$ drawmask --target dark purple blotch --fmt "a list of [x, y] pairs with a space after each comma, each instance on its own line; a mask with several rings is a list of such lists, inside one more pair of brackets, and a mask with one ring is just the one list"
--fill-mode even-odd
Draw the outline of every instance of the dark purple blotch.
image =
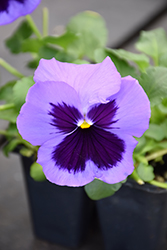
[[96, 164], [98, 168], [102, 170], [106, 170], [118, 165], [116, 164], [121, 161], [123, 156], [122, 156], [125, 151], [125, 146], [124, 141], [120, 139], [117, 135], [96, 127], [92, 126], [87, 129], [81, 129], [80, 127], [73, 133], [65, 137], [65, 139], [53, 150], [52, 154], [52, 158], [57, 166], [58, 166], [62, 169], [68, 169], [69, 172], [73, 171], [74, 172], [85, 171], [86, 161], [91, 160]]
[[118, 122], [116, 121], [118, 120], [114, 120], [115, 114], [116, 116], [116, 111], [118, 110], [118, 106], [117, 108], [115, 100], [112, 101], [105, 104], [100, 104], [93, 106], [90, 110], [87, 115], [88, 117], [92, 121], [94, 125], [104, 129], [111, 128], [111, 124]]
[[49, 115], [53, 116], [52, 117], [52, 121], [51, 125], [55, 126], [57, 128], [62, 132], [66, 134], [71, 132], [77, 128], [77, 124], [78, 120], [82, 119], [83, 117], [77, 108], [69, 106], [63, 102], [62, 104], [58, 104], [56, 105], [52, 103], [50, 103], [51, 107], [52, 107], [50, 112], [49, 110]]
[[73, 131], [72, 133], [67, 135], [61, 143], [55, 147], [52, 153], [52, 158], [57, 166], [61, 169], [68, 169], [69, 172], [74, 172], [74, 173], [85, 170], [86, 162], [89, 160], [93, 161], [97, 166], [100, 170], [106, 170], [117, 166], [117, 163], [121, 161], [123, 157], [123, 153], [125, 152], [125, 145], [124, 141], [115, 134], [105, 130], [112, 127], [110, 126], [117, 121], [114, 118], [118, 109], [114, 100], [106, 104], [102, 104], [93, 106], [88, 113], [88, 118], [93, 121], [93, 125], [86, 129], [82, 129], [79, 127], [77, 127], [77, 121], [82, 118], [83, 118], [80, 112], [74, 107], [69, 106], [64, 103], [62, 104], [55, 105], [51, 103], [52, 109], [49, 113], [53, 118], [52, 121], [52, 125], [59, 129], [61, 132], [66, 133]]

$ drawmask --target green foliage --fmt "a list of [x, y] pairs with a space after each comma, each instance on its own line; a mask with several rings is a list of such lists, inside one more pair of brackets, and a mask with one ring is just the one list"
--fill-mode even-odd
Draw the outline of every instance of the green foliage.
[[24, 77], [20, 80], [17, 81], [13, 88], [13, 93], [14, 103], [17, 110], [20, 110], [21, 106], [25, 103], [25, 99], [28, 91], [30, 87], [34, 85], [33, 77], [29, 76], [30, 77]]
[[157, 125], [157, 124], [150, 123], [149, 128], [145, 133], [145, 136], [153, 139], [157, 141], [162, 141], [165, 137], [165, 131], [163, 130], [161, 125]]
[[23, 21], [17, 29], [13, 34], [11, 37], [6, 40], [6, 45], [10, 50], [11, 53], [16, 53], [16, 54], [21, 52], [22, 50], [22, 45], [23, 41], [30, 37], [32, 34], [32, 30], [27, 21]]
[[143, 71], [149, 66], [149, 59], [146, 55], [142, 54], [138, 54], [134, 53], [121, 49], [108, 49], [108, 51], [109, 51], [111, 55], [116, 56], [116, 57], [126, 61], [127, 62], [132, 62], [136, 63], [136, 64], [142, 72]]
[[145, 54], [150, 56], [154, 61], [155, 65], [158, 65], [159, 63], [159, 58], [167, 52], [167, 37], [166, 33], [163, 28], [159, 28], [149, 31], [142, 31], [140, 37], [139, 41], [136, 44], [136, 48], [140, 51], [145, 53]]
[[[69, 54], [64, 51], [59, 51], [55, 56], [55, 58], [59, 61], [63, 62], [67, 62], [71, 63], [75, 60], [77, 60], [75, 56]], [[79, 58], [78, 60], [80, 60]]]
[[5, 131], [1, 130], [0, 129], [0, 134], [5, 135], [7, 140], [5, 145], [3, 145], [3, 151], [6, 156], [8, 156], [10, 152], [15, 150], [16, 147], [18, 151], [23, 155], [27, 157], [34, 155], [34, 151], [35, 153], [38, 149], [38, 147], [33, 146], [28, 142], [23, 139], [22, 138], [20, 135], [16, 126], [16, 123], [9, 123], [9, 125], [7, 129]]
[[167, 67], [167, 52], [166, 52], [160, 56], [159, 61], [159, 65], [162, 66]]
[[152, 166], [151, 165], [147, 165], [143, 163], [140, 163], [137, 168], [137, 172], [139, 176], [142, 180], [147, 182], [153, 180], [155, 176], [154, 174], [154, 170]]
[[69, 32], [77, 35], [77, 39], [76, 39], [67, 47], [67, 51], [71, 54], [77, 55], [78, 58], [82, 58], [84, 55], [91, 59], [92, 61], [94, 58], [94, 53], [95, 49], [100, 48], [105, 46], [107, 41], [107, 31], [105, 22], [101, 16], [97, 13], [92, 11], [87, 11], [80, 13], [72, 18], [71, 19], [67, 26], [67, 32]]
[[41, 58], [37, 58], [32, 60], [31, 60], [27, 63], [27, 67], [31, 69], [36, 69], [39, 63], [40, 59]]
[[159, 103], [163, 101], [161, 100], [167, 96], [167, 68], [163, 67], [149, 67], [146, 71], [145, 73], [142, 73], [139, 79], [139, 82], [145, 91], [150, 101], [152, 107], [153, 106], [159, 104]]
[[5, 132], [6, 137], [7, 141], [7, 142], [3, 147], [3, 153], [6, 155], [4, 156], [8, 156], [10, 152], [14, 150], [20, 142], [19, 134], [15, 123], [10, 123], [8, 127]]
[[94, 59], [94, 53], [95, 49], [100, 48], [105, 46], [107, 39], [107, 31], [104, 20], [98, 13], [90, 11], [87, 11], [80, 13], [72, 18], [67, 25], [65, 33], [60, 36], [49, 36], [41, 38], [42, 39], [31, 37], [33, 32], [27, 21], [22, 22], [21, 24], [11, 37], [6, 40], [6, 45], [12, 53], [29, 53], [33, 53], [33, 60], [30, 60], [27, 64], [28, 67], [33, 69], [37, 67], [40, 59], [42, 58], [46, 59], [50, 59], [54, 57], [58, 60], [65, 62], [72, 62], [79, 59], [82, 60], [85, 56], [92, 60]]
[[75, 60], [71, 63], [78, 64], [88, 64], [91, 63], [85, 60], [82, 60], [78, 59], [76, 60]]
[[91, 183], [88, 184], [84, 187], [87, 194], [89, 198], [91, 198], [93, 200], [98, 200], [104, 198], [105, 198], [112, 195], [121, 188], [122, 184], [127, 180], [114, 184], [109, 184], [102, 181], [98, 179], [94, 179]]
[[62, 48], [66, 50], [67, 50], [68, 46], [76, 40], [78, 40], [78, 36], [77, 33], [73, 33], [69, 31], [67, 31], [67, 32], [60, 36], [51, 36], [45, 37], [43, 41], [44, 41], [45, 44], [50, 43], [50, 44], [54, 44], [61, 47]]
[[13, 87], [16, 82], [17, 81], [11, 81], [7, 83], [1, 87], [0, 88], [0, 100], [2, 100], [6, 102], [6, 103], [10, 103], [12, 102], [11, 98], [13, 94]]
[[41, 48], [41, 45], [42, 47], [44, 43], [43, 42], [43, 41], [36, 38], [29, 38], [23, 41], [22, 42], [21, 51], [24, 52], [38, 53], [40, 48]]
[[[167, 38], [166, 33], [162, 28], [150, 31], [142, 31], [139, 40], [136, 44], [136, 48], [148, 56], [153, 60], [154, 66], [149, 65], [143, 70], [139, 65], [139, 71], [141, 72], [140, 77], [138, 77], [139, 82], [145, 91], [150, 101], [151, 107], [151, 115], [149, 127], [148, 129], [141, 138], [137, 138], [138, 142], [139, 142], [134, 151], [134, 160], [136, 168], [136, 172], [140, 178], [144, 181], [149, 182], [154, 179], [154, 168], [148, 163], [151, 161], [157, 162], [162, 161], [163, 154], [167, 154], [167, 59]], [[133, 61], [137, 64], [139, 63]]]
[[14, 107], [13, 108], [4, 110], [0, 110], [0, 119], [10, 121], [8, 122], [16, 123], [17, 117], [19, 114], [18, 110]]
[[56, 56], [56, 55], [59, 51], [58, 49], [51, 47], [48, 45], [44, 45], [40, 47], [38, 55], [40, 60], [42, 58], [47, 59], [51, 59]]
[[[163, 106], [161, 109], [161, 107], [159, 107], [164, 105], [161, 103], [157, 105], [156, 105], [151, 108], [151, 116], [150, 123], [156, 124], [160, 124], [165, 119], [166, 115], [165, 113], [160, 110], [163, 109]], [[165, 106], [164, 108], [165, 109]]]
[[13, 139], [9, 141], [8, 142], [3, 148], [3, 151], [4, 155], [8, 157], [10, 152], [11, 152], [16, 148], [19, 143], [19, 139], [13, 138], [15, 139]]
[[43, 172], [42, 167], [41, 165], [35, 162], [31, 165], [30, 170], [30, 176], [36, 181], [42, 181], [46, 180], [46, 178]]
[[16, 123], [16, 120], [19, 113], [19, 111], [22, 105], [24, 104], [25, 100], [28, 90], [34, 83], [33, 79], [30, 75], [30, 77], [25, 77], [20, 80], [10, 82], [0, 88], [0, 100], [2, 100], [6, 102], [8, 104], [5, 106], [0, 106], [0, 119], [6, 120], [13, 123]]
[[123, 58], [120, 57], [115, 53], [112, 52], [114, 51], [108, 48], [102, 48], [95, 50], [94, 56], [95, 62], [99, 63], [103, 61], [107, 56], [109, 56], [115, 65], [118, 71], [121, 75], [123, 77], [129, 75], [136, 77], [137, 75], [136, 69], [128, 63], [128, 61]]

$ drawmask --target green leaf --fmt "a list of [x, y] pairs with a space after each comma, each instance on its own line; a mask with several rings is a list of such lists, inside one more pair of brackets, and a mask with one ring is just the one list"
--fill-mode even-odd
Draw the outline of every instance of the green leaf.
[[150, 152], [158, 148], [158, 143], [160, 142], [158, 142], [151, 138], [152, 139], [148, 138], [147, 137], [146, 142], [142, 149], [141, 148], [140, 154], [145, 154]]
[[41, 165], [35, 162], [31, 165], [30, 170], [30, 176], [36, 181], [42, 181], [46, 180], [46, 178], [43, 172], [42, 167]]
[[144, 158], [146, 157], [140, 154], [135, 154], [134, 152], [134, 157], [137, 163], [138, 162], [145, 164], [148, 164], [148, 162], [146, 158]]
[[77, 35], [78, 39], [71, 43], [67, 48], [68, 52], [78, 56], [78, 58], [82, 58], [83, 56], [87, 56], [91, 59], [94, 59], [94, 53], [95, 49], [105, 46], [107, 41], [107, 32], [106, 25], [104, 20], [98, 13], [91, 11], [87, 11], [80, 13], [72, 18], [71, 19], [67, 26], [67, 32], [69, 32]]
[[165, 138], [165, 134], [161, 126], [160, 126], [156, 124], [150, 124], [149, 127], [144, 134], [145, 136], [156, 140], [157, 141], [161, 141]]
[[0, 119], [9, 121], [13, 123], [16, 123], [17, 117], [19, 115], [19, 111], [15, 108], [11, 108], [13, 109], [1, 110], [0, 113]]
[[22, 40], [22, 44], [21, 51], [24, 52], [38, 53], [39, 50], [42, 45], [43, 47], [43, 41], [36, 38], [30, 38], [28, 39], [27, 39], [23, 41]]
[[152, 166], [150, 165], [145, 165], [147, 164], [140, 163], [137, 168], [137, 172], [139, 176], [142, 180], [148, 182], [146, 181], [150, 181], [153, 180], [155, 176], [154, 174], [154, 170]]
[[129, 75], [136, 77], [137, 75], [136, 69], [132, 66], [126, 61], [123, 59], [122, 59], [116, 55], [113, 54], [112, 50], [108, 48], [107, 49], [103, 49], [102, 48], [95, 50], [94, 56], [95, 62], [99, 63], [103, 61], [107, 56], [109, 56], [115, 65], [119, 73], [120, 73], [122, 77]]
[[[43, 45], [45, 46], [40, 47], [39, 52], [39, 59], [43, 58], [46, 59], [52, 59], [53, 57], [62, 62], [71, 62], [77, 58], [75, 57], [74, 56], [69, 54], [63, 50], [60, 50], [56, 48], [54, 48], [48, 45]], [[35, 61], [30, 62], [34, 64], [38, 63], [38, 61], [36, 58]], [[32, 67], [32, 64], [31, 65]]]
[[20, 142], [19, 143], [19, 139], [12, 139], [12, 140], [7, 143], [9, 144], [7, 144], [3, 147], [3, 151], [4, 155], [8, 157], [9, 153], [13, 151], [17, 146]]
[[139, 51], [143, 52], [148, 55], [154, 60], [156, 66], [157, 64], [158, 66], [159, 57], [165, 53], [166, 51], [167, 53], [167, 38], [165, 30], [161, 28], [160, 28], [149, 31], [142, 31], [138, 42], [136, 43], [136, 47]]
[[167, 68], [163, 67], [149, 67], [146, 71], [146, 73], [142, 73], [139, 79], [139, 82], [145, 91], [150, 101], [151, 105], [152, 106], [153, 106], [160, 103], [164, 97], [165, 98], [167, 95]]
[[161, 141], [163, 142], [159, 142], [158, 145], [160, 149], [167, 149], [167, 141]]
[[98, 179], [94, 179], [91, 183], [88, 184], [84, 187], [87, 194], [89, 198], [91, 198], [93, 200], [98, 200], [104, 198], [105, 198], [112, 195], [118, 190], [121, 188], [123, 182], [127, 181], [126, 180], [122, 182], [114, 184], [109, 184], [102, 181]]
[[110, 53], [121, 59], [123, 59], [123, 60], [132, 62], [136, 63], [141, 71], [144, 71], [149, 65], [149, 59], [146, 55], [142, 54], [138, 54], [134, 53], [121, 49], [109, 49], [107, 50], [111, 52]]
[[138, 153], [142, 150], [146, 143], [146, 138], [143, 136], [139, 138], [135, 138], [138, 142], [138, 143], [134, 150], [135, 153]]
[[43, 41], [45, 44], [49, 43], [57, 45], [65, 49], [65, 51], [68, 47], [70, 43], [71, 44], [73, 41], [78, 40], [78, 35], [73, 33], [69, 31], [67, 31], [67, 32], [60, 36], [49, 36], [44, 38]]
[[21, 106], [25, 103], [25, 99], [28, 91], [30, 87], [34, 85], [33, 77], [29, 76], [31, 77], [24, 77], [20, 80], [18, 80], [13, 88], [14, 102], [17, 109], [18, 110], [20, 110]]
[[10, 103], [12, 102], [13, 94], [13, 87], [16, 82], [17, 81], [11, 81], [7, 83], [1, 87], [0, 88], [0, 100], [4, 100], [7, 102], [5, 103]]
[[36, 69], [38, 66], [40, 59], [41, 58], [38, 58], [34, 59], [30, 61], [27, 63], [27, 67], [31, 69]]
[[[167, 67], [167, 52], [163, 54], [162, 55], [159, 59], [159, 65], [162, 66]], [[167, 46], [167, 45], [166, 44], [166, 46]]]
[[161, 104], [156, 105], [151, 108], [151, 114], [150, 123], [159, 124], [161, 124], [164, 120], [166, 116], [165, 112], [162, 112], [162, 110], [165, 111], [165, 109], [166, 109], [164, 105], [160, 103]]
[[164, 137], [167, 138], [167, 118], [162, 122], [164, 123], [161, 123], [160, 127], [162, 130], [164, 134]]
[[16, 124], [17, 123], [10, 123], [7, 129], [6, 130], [7, 136], [6, 136], [10, 141], [11, 136], [13, 139], [13, 137], [17, 137], [19, 135], [18, 130]]
[[167, 113], [167, 108], [164, 104], [163, 106], [163, 103], [160, 103], [158, 106], [158, 108], [163, 115], [166, 115]]
[[10, 50], [11, 53], [20, 53], [22, 50], [22, 45], [23, 41], [29, 37], [30, 37], [33, 32], [27, 21], [23, 21], [17, 29], [10, 38], [9, 38], [5, 41], [6, 45]]
[[64, 51], [60, 51], [56, 53], [55, 57], [58, 61], [65, 62], [70, 62], [70, 63], [74, 61], [76, 58], [74, 55], [71, 55]]
[[167, 107], [167, 97], [162, 100], [162, 104], [166, 107]]
[[43, 45], [45, 46], [40, 47], [39, 52], [39, 57], [42, 58], [47, 59], [51, 59], [56, 56], [56, 55], [59, 51], [59, 50], [48, 45]]
[[71, 63], [78, 64], [89, 64], [91, 63], [85, 60], [82, 60], [78, 59], [74, 61]]

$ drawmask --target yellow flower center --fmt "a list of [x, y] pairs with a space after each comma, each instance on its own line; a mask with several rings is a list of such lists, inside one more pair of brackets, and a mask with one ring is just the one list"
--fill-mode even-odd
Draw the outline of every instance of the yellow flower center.
[[89, 124], [84, 120], [82, 124], [79, 126], [83, 129], [86, 129], [90, 127], [92, 125]]

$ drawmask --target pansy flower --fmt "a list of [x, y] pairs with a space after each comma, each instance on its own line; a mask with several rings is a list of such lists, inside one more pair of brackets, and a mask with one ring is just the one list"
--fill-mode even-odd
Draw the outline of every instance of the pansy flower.
[[119, 182], [125, 179], [133, 170], [133, 162], [132, 157], [133, 151], [137, 143], [133, 136], [140, 137], [148, 127], [150, 114], [150, 106], [149, 101], [144, 91], [136, 79], [129, 76], [122, 78], [111, 60], [108, 56], [102, 63], [78, 65], [60, 62], [54, 59], [49, 60], [41, 59], [40, 63], [35, 73], [34, 79], [35, 83], [30, 89], [26, 98], [26, 102], [21, 109], [17, 122], [18, 129], [23, 138], [34, 145], [40, 145], [37, 162], [42, 165], [44, 173], [48, 180], [59, 185], [76, 186], [82, 186], [92, 181], [96, 178], [111, 184]]
[[0, 5], [0, 25], [4, 25], [12, 22], [19, 17], [22, 16], [26, 15], [30, 13], [37, 7], [41, 0], [1, 0]]

